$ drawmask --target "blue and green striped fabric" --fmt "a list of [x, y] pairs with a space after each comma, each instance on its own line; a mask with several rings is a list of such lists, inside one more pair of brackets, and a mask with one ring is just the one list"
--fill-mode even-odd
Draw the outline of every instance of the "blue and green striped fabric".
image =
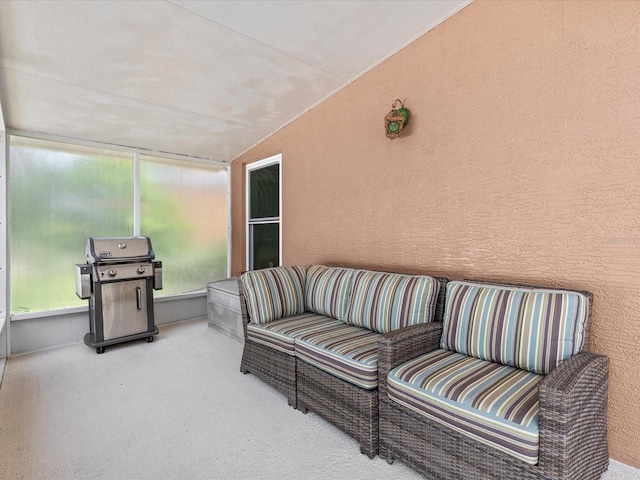
[[295, 338], [299, 336], [314, 333], [345, 324], [339, 320], [335, 319], [323, 315], [307, 312], [302, 314], [292, 316], [276, 320], [262, 324], [256, 324], [250, 323], [247, 327], [247, 338], [253, 341], [270, 347], [290, 355], [295, 355]]
[[306, 272], [306, 266], [294, 266], [278, 267], [246, 272], [241, 276], [247, 307], [251, 322], [260, 324], [297, 314], [304, 313], [305, 309], [304, 298], [304, 292]]
[[352, 279], [354, 270], [345, 268], [341, 268], [329, 267], [321, 265], [308, 266], [306, 277], [306, 293], [305, 298], [307, 311], [313, 312], [341, 320], [345, 318], [351, 291]]
[[472, 282], [452, 281], [447, 284], [447, 291], [441, 348], [542, 374], [549, 373], [562, 361], [583, 350], [585, 342], [589, 304], [588, 298], [582, 293], [565, 291], [476, 284]]
[[432, 277], [395, 274], [362, 270], [357, 270], [354, 275], [351, 298], [345, 319], [346, 323], [366, 328], [381, 333], [385, 333], [415, 324], [433, 321], [438, 290], [438, 281]]
[[401, 365], [388, 374], [388, 394], [390, 399], [418, 413], [447, 426], [458, 432], [531, 464], [537, 464], [539, 436], [538, 417], [539, 409], [538, 384], [544, 376], [530, 372], [446, 350], [438, 349]]
[[302, 360], [321, 369], [337, 377], [366, 389], [376, 388], [378, 384], [378, 342], [380, 334], [369, 330], [357, 327], [340, 322], [340, 324], [315, 332], [296, 336], [295, 345], [296, 356]]

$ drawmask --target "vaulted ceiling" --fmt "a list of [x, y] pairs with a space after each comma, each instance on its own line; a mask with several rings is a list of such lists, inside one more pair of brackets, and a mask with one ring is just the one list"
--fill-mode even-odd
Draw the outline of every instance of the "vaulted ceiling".
[[194, 0], [106, 1], [45, 1], [1, 0], [0, 5], [0, 104], [7, 129], [42, 133], [229, 162], [306, 111], [467, 5], [472, 0], [370, 1], [198, 1]]

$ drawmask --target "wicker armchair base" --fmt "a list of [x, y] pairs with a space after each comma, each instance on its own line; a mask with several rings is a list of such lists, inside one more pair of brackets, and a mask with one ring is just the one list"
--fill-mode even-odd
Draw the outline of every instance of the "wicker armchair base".
[[360, 442], [361, 452], [372, 459], [378, 452], [378, 390], [366, 390], [338, 378], [298, 359], [297, 372], [297, 407], [304, 413], [311, 410], [333, 424], [346, 433]]
[[534, 466], [527, 465], [502, 453], [486, 448], [469, 438], [432, 421], [386, 402], [380, 401], [381, 414], [380, 427], [385, 433], [380, 439], [379, 455], [389, 463], [398, 460], [429, 478], [436, 480], [489, 480], [498, 479], [521, 480], [552, 480]]
[[295, 357], [257, 343], [245, 337], [245, 342], [242, 360], [240, 369], [242, 373], [249, 373], [253, 374], [276, 389], [287, 396], [288, 404], [294, 408], [297, 408], [296, 388], [296, 361]]
[[607, 469], [609, 461], [607, 438], [607, 383], [608, 361], [605, 357], [587, 353], [581, 353], [568, 360], [545, 378], [540, 384], [540, 432], [539, 463], [535, 465], [528, 464], [474, 440], [390, 400], [386, 395], [379, 400], [380, 418], [379, 455], [390, 463], [399, 460], [431, 479], [450, 480], [486, 480], [490, 479], [531, 480], [598, 480]]

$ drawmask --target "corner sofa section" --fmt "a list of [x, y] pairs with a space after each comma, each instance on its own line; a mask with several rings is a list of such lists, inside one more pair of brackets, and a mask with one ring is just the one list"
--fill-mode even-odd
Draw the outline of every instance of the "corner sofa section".
[[431, 478], [451, 478], [471, 480], [496, 478], [576, 480], [598, 479], [608, 467], [607, 428], [607, 357], [586, 352], [591, 295], [586, 292], [451, 280], [447, 285], [445, 314], [442, 324], [432, 324], [432, 343], [402, 354], [390, 343], [380, 343], [380, 455], [390, 463], [397, 459]]
[[247, 272], [241, 276], [239, 282], [245, 341], [241, 371], [253, 373], [286, 395], [290, 405], [304, 412], [312, 410], [337, 426], [360, 442], [362, 452], [372, 458], [378, 453], [378, 353], [380, 340], [392, 341], [401, 330], [413, 337], [443, 312], [445, 280], [428, 276], [408, 275], [316, 265], [283, 267]]

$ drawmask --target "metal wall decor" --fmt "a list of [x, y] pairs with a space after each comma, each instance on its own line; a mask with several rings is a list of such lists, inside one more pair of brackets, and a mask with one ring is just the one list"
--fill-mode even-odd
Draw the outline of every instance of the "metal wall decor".
[[[399, 137], [403, 129], [408, 124], [410, 111], [404, 107], [403, 103], [400, 99], [396, 99], [392, 105], [392, 110], [384, 117], [386, 136], [391, 139]], [[400, 108], [396, 108], [398, 103], [400, 104]]]

